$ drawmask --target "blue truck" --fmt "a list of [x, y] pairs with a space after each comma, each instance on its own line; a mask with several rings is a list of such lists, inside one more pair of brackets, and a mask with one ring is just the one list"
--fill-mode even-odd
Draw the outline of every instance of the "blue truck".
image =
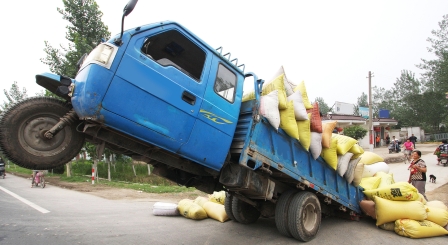
[[[36, 83], [62, 98], [35, 97], [19, 102], [3, 113], [0, 119], [0, 147], [4, 155], [14, 163], [29, 169], [51, 169], [69, 162], [77, 155], [86, 141], [150, 164], [154, 167], [153, 173], [185, 186], [196, 188], [207, 193], [224, 190], [227, 194], [224, 207], [230, 219], [247, 225], [256, 221], [261, 217], [274, 217], [280, 234], [308, 242], [316, 236], [320, 227], [322, 215], [340, 213], [354, 218], [361, 214], [359, 203], [364, 197], [361, 189], [353, 186], [335, 172], [322, 158], [314, 159], [297, 140], [290, 138], [281, 128], [277, 131], [258, 112], [260, 97], [263, 81], [253, 73], [244, 73], [244, 65], [238, 64], [238, 59], [230, 59], [230, 53], [222, 54], [222, 48], [214, 49], [180, 24], [168, 20], [123, 31], [123, 26], [120, 34], [100, 44], [79, 62], [79, 70], [75, 78], [47, 73], [36, 75]], [[243, 82], [253, 78], [256, 99], [242, 103]], [[136, 5], [137, 0], [131, 0], [126, 6], [123, 13], [123, 21]]]

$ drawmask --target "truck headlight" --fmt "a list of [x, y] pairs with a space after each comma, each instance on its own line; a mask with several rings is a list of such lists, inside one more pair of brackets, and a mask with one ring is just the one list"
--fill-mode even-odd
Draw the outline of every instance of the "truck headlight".
[[102, 43], [95, 48], [85, 59], [82, 64], [81, 69], [89, 64], [94, 63], [102, 66], [108, 69], [109, 69], [112, 63], [117, 51], [117, 47], [115, 47], [107, 43]]

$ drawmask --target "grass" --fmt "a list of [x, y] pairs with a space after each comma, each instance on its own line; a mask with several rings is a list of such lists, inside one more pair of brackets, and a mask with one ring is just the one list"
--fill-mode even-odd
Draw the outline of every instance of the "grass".
[[[150, 193], [183, 193], [194, 192], [196, 188], [188, 188], [183, 186], [179, 186], [172, 182], [155, 175], [148, 176], [146, 171], [141, 171], [143, 174], [134, 175], [126, 172], [121, 173], [122, 177], [120, 180], [120, 173], [115, 172], [112, 176], [112, 181], [109, 181], [103, 178], [96, 182], [96, 185], [102, 185], [117, 188], [125, 188]], [[50, 170], [47, 176], [52, 176], [59, 177], [60, 181], [69, 182], [91, 182], [91, 176], [84, 173], [73, 173], [71, 177], [67, 177], [66, 173], [62, 174], [52, 174]], [[5, 171], [31, 176], [32, 170], [20, 167], [14, 164], [9, 164]], [[144, 168], [147, 172], [147, 168], [145, 165]], [[135, 181], [128, 181], [129, 179]]]

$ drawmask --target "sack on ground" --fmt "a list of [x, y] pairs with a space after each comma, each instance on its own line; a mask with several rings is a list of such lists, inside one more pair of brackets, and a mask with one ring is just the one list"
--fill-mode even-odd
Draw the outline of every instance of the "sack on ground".
[[426, 206], [428, 215], [427, 220], [431, 221], [443, 227], [444, 225], [445, 227], [448, 223], [448, 211], [444, 209], [435, 207], [432, 207]]
[[221, 222], [224, 222], [228, 220], [229, 219], [228, 216], [225, 211], [224, 205], [210, 201], [205, 203], [203, 207], [206, 212], [208, 217], [212, 218]]
[[360, 203], [360, 207], [363, 212], [367, 215], [373, 218], [374, 219], [376, 219], [375, 206], [375, 205], [374, 201], [370, 200], [362, 200]]
[[429, 207], [434, 207], [443, 209], [448, 210], [448, 208], [442, 201], [436, 200], [432, 200], [434, 201], [427, 201], [425, 205]]
[[178, 208], [178, 205], [174, 203], [159, 202], [155, 202], [153, 206], [153, 215], [158, 216], [176, 216], [180, 215]]
[[207, 218], [207, 214], [203, 208], [197, 204], [192, 200], [188, 199], [182, 199], [178, 204], [178, 208], [181, 215], [187, 218], [193, 219], [195, 220], [199, 220]]
[[199, 206], [203, 207], [203, 205], [204, 203], [209, 201], [209, 198], [204, 197], [200, 196], [198, 196], [194, 201], [194, 203], [198, 204]]
[[426, 220], [420, 220], [418, 221], [410, 219], [399, 219], [395, 221], [395, 232], [399, 235], [412, 238], [422, 238], [440, 236], [447, 235], [448, 231], [442, 227], [430, 221]]
[[385, 199], [375, 196], [374, 200], [375, 204], [375, 211], [377, 219], [376, 225], [377, 226], [400, 219], [404, 219], [406, 218], [416, 220], [425, 220], [427, 217], [427, 213], [426, 208], [421, 202], [417, 201], [394, 201]]

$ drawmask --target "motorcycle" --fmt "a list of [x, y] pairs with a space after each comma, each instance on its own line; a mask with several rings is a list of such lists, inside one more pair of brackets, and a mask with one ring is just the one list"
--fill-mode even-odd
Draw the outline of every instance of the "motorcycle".
[[44, 188], [45, 186], [45, 182], [44, 173], [41, 171], [34, 171], [33, 174], [32, 178], [32, 182], [31, 187], [36, 186], [34, 187], [38, 187], [40, 184], [41, 188]]
[[443, 165], [444, 167], [448, 165], [448, 152], [444, 151], [442, 151], [441, 153], [440, 151], [439, 162], [439, 163]]
[[389, 154], [394, 153], [399, 153], [401, 150], [400, 146], [400, 142], [398, 142], [398, 141], [394, 143], [394, 141], [393, 141], [389, 144], [388, 148], [389, 152]]

